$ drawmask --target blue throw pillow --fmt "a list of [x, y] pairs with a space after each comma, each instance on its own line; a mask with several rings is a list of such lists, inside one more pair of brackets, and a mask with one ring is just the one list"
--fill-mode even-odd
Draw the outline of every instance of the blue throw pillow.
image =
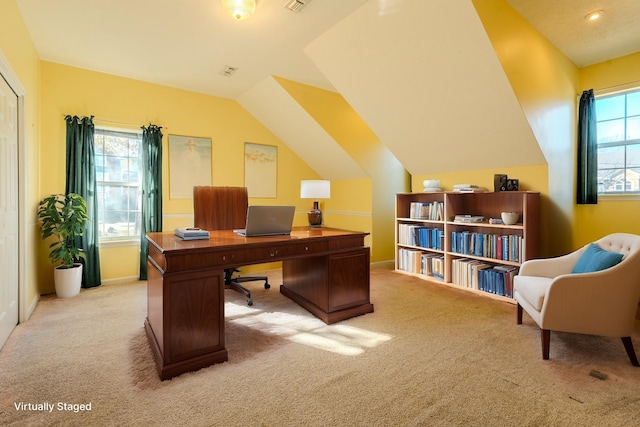
[[594, 243], [591, 243], [579, 259], [573, 269], [572, 273], [585, 273], [603, 270], [614, 266], [622, 260], [623, 254], [604, 250]]

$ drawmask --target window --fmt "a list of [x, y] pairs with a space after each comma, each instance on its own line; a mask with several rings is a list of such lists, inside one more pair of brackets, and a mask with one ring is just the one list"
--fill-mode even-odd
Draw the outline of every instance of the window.
[[598, 173], [598, 194], [640, 194], [640, 90], [625, 92], [627, 93], [596, 97]]
[[98, 221], [99, 237], [100, 241], [111, 240], [128, 240], [137, 239], [140, 234], [141, 210], [141, 187], [142, 183], [141, 158], [141, 149], [142, 137], [140, 133], [102, 129], [96, 128], [94, 136], [97, 191], [98, 205]]

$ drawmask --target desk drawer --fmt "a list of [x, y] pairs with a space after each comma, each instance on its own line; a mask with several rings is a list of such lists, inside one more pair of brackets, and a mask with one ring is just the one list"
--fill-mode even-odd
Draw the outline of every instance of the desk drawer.
[[320, 241], [316, 242], [308, 242], [304, 244], [299, 243], [291, 244], [286, 244], [270, 247], [262, 247], [240, 251], [229, 251], [223, 254], [217, 254], [220, 265], [227, 263], [241, 265], [248, 263], [257, 263], [277, 261], [285, 259], [308, 255], [323, 253], [331, 249], [330, 242], [326, 241]]
[[224, 250], [206, 253], [197, 253], [175, 255], [166, 257], [165, 266], [165, 273], [182, 271], [197, 270], [205, 268], [224, 268], [275, 261], [281, 259], [282, 248], [259, 248], [248, 250]]
[[152, 259], [155, 264], [162, 274], [166, 269], [166, 261], [164, 256], [160, 250], [154, 245], [149, 244], [148, 247], [148, 259]]
[[238, 245], [238, 250], [232, 247], [220, 248], [208, 248], [201, 250], [178, 252], [161, 253], [150, 249], [150, 256], [160, 267], [165, 273], [210, 268], [225, 268], [264, 263], [314, 255], [362, 246], [362, 237], [332, 240], [324, 239], [301, 241], [288, 241], [273, 245], [262, 244], [256, 245]]
[[241, 251], [230, 251], [218, 251], [206, 253], [198, 253], [168, 254], [165, 258], [164, 262], [165, 268], [165, 273], [169, 273], [214, 268], [224, 268], [231, 267], [235, 265], [241, 265], [247, 261], [247, 254]]
[[317, 242], [310, 242], [302, 245], [298, 245], [294, 248], [296, 253], [291, 255], [302, 255], [315, 254], [325, 252], [330, 249], [330, 241], [319, 241]]
[[282, 245], [283, 246], [261, 247], [234, 253], [233, 252], [229, 253], [230, 262], [240, 265], [247, 264], [256, 264], [266, 262], [278, 261], [289, 256], [291, 256], [289, 247]]

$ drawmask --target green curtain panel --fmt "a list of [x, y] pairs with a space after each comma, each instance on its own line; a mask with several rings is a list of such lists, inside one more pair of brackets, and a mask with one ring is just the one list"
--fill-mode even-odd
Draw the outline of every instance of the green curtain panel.
[[146, 232], [162, 232], [162, 136], [161, 127], [151, 124], [147, 127], [142, 127], [143, 131], [142, 144], [142, 159], [144, 172], [142, 186], [141, 229], [140, 254], [140, 280], [147, 280], [147, 264], [148, 244], [146, 237]]
[[86, 258], [79, 261], [83, 263], [83, 274], [82, 287], [87, 288], [95, 287], [101, 284], [99, 249], [99, 240], [97, 214], [98, 210], [97, 189], [95, 171], [94, 140], [94, 131], [93, 116], [81, 118], [67, 115], [65, 118], [66, 122], [66, 180], [65, 193], [77, 193], [85, 199], [87, 204], [87, 212], [90, 220], [83, 236], [78, 237], [78, 246], [84, 250]]
[[597, 137], [596, 114], [595, 100], [593, 90], [592, 89], [582, 92], [579, 104], [578, 119], [577, 164], [577, 204], [597, 204]]

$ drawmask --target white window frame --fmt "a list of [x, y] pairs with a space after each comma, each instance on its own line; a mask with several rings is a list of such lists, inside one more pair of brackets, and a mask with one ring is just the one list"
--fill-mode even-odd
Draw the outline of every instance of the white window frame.
[[[616, 187], [622, 187], [622, 183], [624, 183], [625, 190], [600, 192], [604, 185], [598, 181], [598, 198], [622, 200], [626, 199], [635, 200], [640, 200], [640, 188], [636, 191], [630, 191], [626, 189], [631, 187], [631, 182], [626, 175], [628, 169], [626, 155], [625, 153], [625, 163], [623, 167], [624, 175], [621, 179], [616, 180], [614, 186]], [[622, 91], [605, 93], [596, 96], [596, 105], [599, 100], [613, 97], [624, 96], [636, 93], [640, 93], [640, 87], [634, 87]], [[606, 147], [625, 146], [640, 144], [640, 138], [627, 140], [626, 137], [624, 140], [602, 143], [597, 143], [598, 148]], [[630, 117], [639, 117], [636, 115], [628, 116], [625, 105], [625, 135], [626, 133], [626, 120]], [[597, 175], [600, 176], [600, 168]]]
[[[124, 236], [99, 236], [99, 243], [101, 247], [135, 246], [140, 244], [140, 233], [132, 235]], [[99, 179], [100, 177], [98, 171], [96, 171], [96, 182], [97, 186], [106, 185], [138, 188], [138, 205], [141, 209], [142, 176], [144, 169], [142, 165], [141, 152], [141, 148], [139, 151], [138, 164], [139, 166], [137, 183], [113, 181], [103, 181]], [[136, 135], [142, 144], [142, 132], [134, 130], [99, 126], [95, 127], [94, 143], [97, 143], [95, 136], [106, 133], [120, 133], [130, 135]], [[100, 207], [101, 205], [99, 201], [98, 213], [99, 219], [104, 213]], [[132, 212], [140, 211], [139, 210], [126, 208], [127, 216]], [[96, 168], [99, 168], [97, 149], [96, 145]], [[98, 191], [97, 197], [100, 197], [103, 193]]]

